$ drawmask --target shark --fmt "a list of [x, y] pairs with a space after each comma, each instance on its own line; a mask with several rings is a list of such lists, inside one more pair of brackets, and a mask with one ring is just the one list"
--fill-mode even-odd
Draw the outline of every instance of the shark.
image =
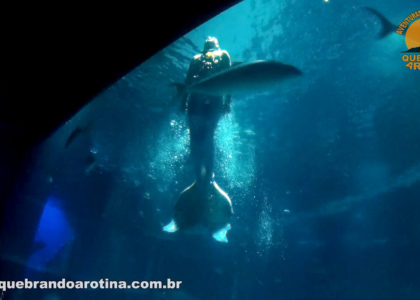
[[264, 60], [258, 60], [253, 62], [243, 63], [236, 63], [230, 68], [226, 70], [210, 76], [190, 85], [186, 85], [181, 83], [171, 83], [178, 89], [178, 97], [190, 93], [201, 94], [215, 96], [224, 96], [229, 95], [233, 96], [251, 94], [262, 92], [275, 87], [289, 79], [302, 75], [302, 72], [297, 68], [291, 65], [284, 64], [280, 62]]

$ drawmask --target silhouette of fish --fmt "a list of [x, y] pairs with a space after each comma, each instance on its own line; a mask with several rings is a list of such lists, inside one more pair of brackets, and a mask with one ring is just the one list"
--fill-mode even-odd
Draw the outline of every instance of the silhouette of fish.
[[88, 125], [82, 126], [77, 126], [71, 133], [66, 140], [65, 144], [65, 148], [67, 148], [82, 134], [90, 129], [91, 125], [91, 123], [86, 124]]
[[376, 16], [380, 20], [381, 24], [382, 27], [378, 37], [381, 39], [389, 35], [390, 33], [395, 32], [398, 27], [390, 22], [386, 17], [377, 10], [373, 8], [369, 7], [364, 7], [364, 9], [370, 12]]

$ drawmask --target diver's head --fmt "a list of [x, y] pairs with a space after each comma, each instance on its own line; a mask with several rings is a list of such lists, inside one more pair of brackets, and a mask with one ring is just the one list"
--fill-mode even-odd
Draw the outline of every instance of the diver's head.
[[209, 51], [220, 50], [219, 43], [216, 37], [208, 37], [205, 42], [204, 44], [203, 53], [205, 53]]

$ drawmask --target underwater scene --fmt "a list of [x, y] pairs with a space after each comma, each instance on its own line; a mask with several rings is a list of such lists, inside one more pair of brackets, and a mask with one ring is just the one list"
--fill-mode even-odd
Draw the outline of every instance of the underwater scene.
[[[136, 280], [183, 281], [178, 289], [9, 289], [3, 293], [4, 299], [186, 299], [420, 299], [420, 70], [407, 68], [403, 56], [408, 50], [404, 36], [395, 32], [395, 27], [420, 8], [420, 1], [338, 0], [299, 1], [295, 0], [250, 0], [239, 3], [188, 33], [150, 58], [103, 91], [35, 149], [28, 161], [6, 209], [0, 237], [1, 280], [96, 280], [105, 279], [130, 282]], [[416, 39], [409, 45], [420, 46], [420, 29]], [[226, 68], [212, 72], [226, 62]], [[200, 65], [195, 73], [194, 60]]]

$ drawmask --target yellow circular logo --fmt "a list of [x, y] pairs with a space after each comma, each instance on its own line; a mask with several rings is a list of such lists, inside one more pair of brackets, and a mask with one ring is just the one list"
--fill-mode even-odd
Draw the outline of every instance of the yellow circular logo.
[[409, 26], [406, 32], [405, 36], [405, 40], [408, 50], [412, 50], [414, 52], [420, 52], [420, 19], [418, 19]]

